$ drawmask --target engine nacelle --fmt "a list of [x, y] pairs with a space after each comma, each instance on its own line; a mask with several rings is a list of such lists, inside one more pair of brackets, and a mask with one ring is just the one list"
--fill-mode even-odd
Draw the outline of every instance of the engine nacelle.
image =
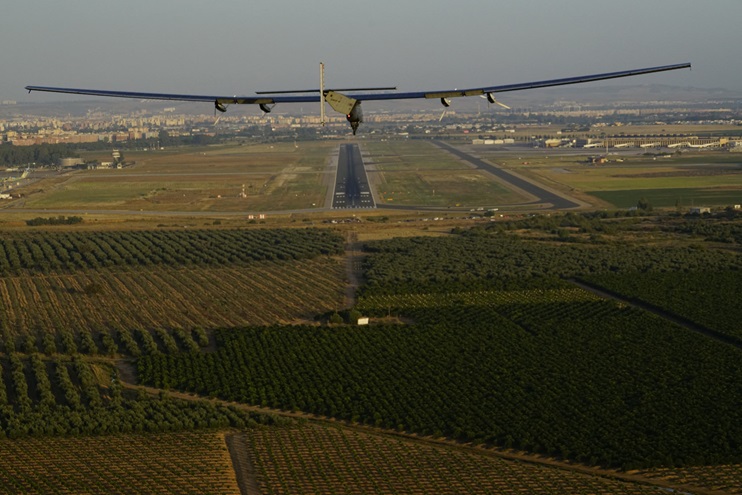
[[361, 105], [361, 101], [356, 101], [351, 110], [346, 116], [347, 119], [351, 126], [354, 136], [361, 122], [363, 122], [363, 117]]
[[225, 113], [227, 110], [226, 106], [219, 102], [220, 101], [215, 101], [215, 109], [219, 111], [220, 112]]
[[265, 103], [261, 103], [260, 102], [259, 107], [264, 113], [270, 113], [273, 107], [274, 106], [269, 106], [269, 105]]

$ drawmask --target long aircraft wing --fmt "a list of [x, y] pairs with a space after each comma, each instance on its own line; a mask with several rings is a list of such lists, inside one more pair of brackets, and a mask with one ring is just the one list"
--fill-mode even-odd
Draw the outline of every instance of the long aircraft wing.
[[[269, 112], [272, 105], [280, 103], [328, 102], [336, 111], [346, 114], [353, 128], [354, 133], [362, 119], [360, 105], [361, 101], [373, 101], [411, 99], [440, 99], [445, 106], [449, 104], [448, 99], [456, 97], [486, 96], [490, 102], [495, 102], [493, 94], [498, 93], [575, 84], [621, 78], [688, 68], [692, 67], [690, 63], [678, 64], [573, 77], [494, 86], [487, 86], [465, 89], [452, 89], [433, 91], [395, 92], [390, 91], [358, 92], [345, 92], [362, 90], [332, 90], [321, 87], [315, 90], [266, 92], [249, 96], [175, 94], [87, 89], [38, 86], [25, 86], [29, 92], [35, 91], [122, 98], [184, 101], [195, 102], [212, 102], [218, 110], [225, 111], [228, 104], [256, 104], [265, 112]], [[378, 88], [386, 90], [391, 88]]]
[[[679, 64], [598, 74], [495, 86], [488, 86], [466, 89], [453, 89], [433, 91], [399, 92], [350, 93], [346, 95], [359, 101], [411, 99], [430, 99], [472, 96], [515, 91], [592, 82], [681, 69], [690, 68], [690, 63]], [[197, 102], [218, 102], [224, 104], [263, 104], [286, 103], [320, 102], [320, 94], [297, 94], [293, 95], [273, 94], [248, 96], [208, 95], [195, 95], [103, 90], [38, 86], [25, 86], [28, 91], [37, 91], [122, 98], [186, 101]]]

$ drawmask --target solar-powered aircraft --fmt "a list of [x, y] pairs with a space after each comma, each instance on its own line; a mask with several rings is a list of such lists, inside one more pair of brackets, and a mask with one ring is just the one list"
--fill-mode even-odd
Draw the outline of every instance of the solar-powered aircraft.
[[397, 100], [408, 99], [438, 99], [445, 108], [451, 105], [451, 98], [477, 96], [485, 97], [489, 102], [504, 106], [495, 99], [494, 95], [498, 93], [592, 82], [690, 68], [690, 63], [679, 64], [572, 77], [495, 86], [486, 86], [467, 89], [453, 89], [429, 91], [397, 92], [395, 87], [371, 88], [329, 89], [324, 86], [324, 65], [320, 63], [320, 87], [316, 89], [284, 91], [263, 91], [251, 96], [237, 96], [197, 95], [137, 92], [38, 86], [25, 86], [28, 91], [38, 91], [110, 97], [198, 102], [212, 102], [217, 111], [226, 112], [228, 106], [235, 104], [257, 104], [263, 112], [269, 113], [277, 103], [299, 103], [320, 102], [321, 122], [325, 124], [325, 101], [336, 111], [345, 114], [354, 135], [363, 119], [361, 105], [363, 101]]

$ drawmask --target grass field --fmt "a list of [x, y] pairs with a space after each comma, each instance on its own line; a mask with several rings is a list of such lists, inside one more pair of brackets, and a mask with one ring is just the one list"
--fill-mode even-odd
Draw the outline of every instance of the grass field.
[[587, 193], [595, 196], [619, 208], [628, 208], [636, 205], [643, 197], [654, 207], [670, 208], [674, 207], [687, 208], [691, 206], [726, 206], [742, 203], [742, 189], [730, 189], [718, 188], [714, 189], [688, 188], [663, 188], [659, 189], [642, 189], [599, 191], [587, 191]]
[[460, 206], [469, 207], [518, 203], [524, 201], [524, 197], [506, 187], [487, 174], [469, 167], [449, 154], [425, 141], [388, 141], [384, 142], [365, 143], [364, 149], [368, 151], [376, 172], [369, 172], [369, 179], [376, 187], [378, 203], [397, 205]]
[[[113, 210], [179, 212], [257, 212], [322, 209], [334, 180], [336, 142], [303, 142], [250, 145], [230, 145], [130, 152], [125, 155], [126, 161], [136, 165], [119, 170], [82, 170], [34, 183], [17, 191], [26, 194], [22, 208], [97, 211]], [[657, 207], [740, 204], [742, 192], [742, 157], [735, 153], [684, 151], [665, 159], [633, 151], [608, 156], [611, 163], [595, 166], [587, 164], [587, 155], [569, 150], [523, 150], [523, 157], [476, 147], [472, 151], [548, 186], [561, 190], [597, 206], [624, 208], [635, 205], [639, 198], [651, 194], [650, 202]], [[488, 207], [520, 204], [531, 200], [483, 172], [472, 168], [425, 140], [369, 141], [362, 144], [370, 182], [379, 205], [454, 207]], [[105, 153], [85, 154], [86, 159], [110, 159]]]
[[682, 169], [664, 166], [647, 168], [643, 167], [627, 166], [587, 167], [584, 163], [580, 169], [562, 169], [558, 168], [537, 170], [537, 173], [552, 180], [583, 191], [618, 190], [674, 189], [679, 188], [705, 188], [724, 187], [742, 190], [742, 174], [736, 173], [707, 175], [695, 174], [689, 174]]
[[526, 157], [503, 156], [491, 158], [495, 161], [544, 183], [574, 194], [585, 194], [598, 198], [608, 205], [619, 208], [635, 206], [640, 198], [645, 197], [654, 206], [661, 207], [688, 206], [725, 206], [742, 203], [742, 157], [725, 152], [688, 152], [668, 158], [657, 158], [636, 154], [609, 155], [610, 163], [602, 165], [588, 165], [586, 155], [574, 155], [567, 152], [545, 152]]
[[[64, 181], [56, 180], [30, 186], [27, 191], [44, 190], [30, 195], [25, 200], [26, 208], [71, 209], [107, 209], [179, 211], [258, 211], [301, 209], [323, 206], [327, 190], [325, 175], [328, 157], [335, 143], [302, 143], [297, 148], [292, 144], [241, 146], [224, 146], [166, 151], [134, 152], [126, 155], [126, 160], [137, 164], [120, 170], [77, 171]], [[247, 198], [239, 198], [244, 185]], [[92, 153], [88, 158], [104, 158]]]

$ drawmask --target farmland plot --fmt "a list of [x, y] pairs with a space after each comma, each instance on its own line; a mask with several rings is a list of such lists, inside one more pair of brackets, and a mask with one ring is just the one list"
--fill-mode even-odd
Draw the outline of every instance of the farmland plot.
[[342, 238], [331, 230], [308, 229], [207, 230], [91, 232], [35, 232], [11, 233], [0, 239], [0, 326], [5, 345], [13, 349], [19, 340], [37, 338], [37, 346], [30, 344], [26, 352], [40, 351], [49, 354], [59, 351], [70, 354], [75, 352], [116, 354], [118, 350], [133, 355], [139, 354], [136, 342], [126, 337], [137, 327], [159, 332], [163, 352], [172, 349], [171, 338], [160, 331], [179, 332], [183, 349], [194, 349], [182, 331], [247, 324], [266, 324], [312, 318], [315, 314], [338, 308], [343, 302], [344, 269], [341, 262], [334, 256], [342, 252]]
[[192, 230], [100, 232], [35, 232], [6, 234], [0, 240], [0, 276], [16, 275], [34, 272], [68, 271], [116, 267], [122, 268], [146, 266], [207, 266], [244, 265], [264, 261], [312, 259], [322, 255], [336, 255], [342, 252], [343, 239], [333, 231], [316, 229], [257, 229], [253, 230]]
[[504, 460], [475, 451], [468, 452], [444, 446], [428, 444], [378, 435], [371, 435], [340, 428], [308, 425], [289, 428], [255, 429], [239, 435], [239, 440], [246, 444], [261, 493], [267, 495], [283, 493], [302, 494], [356, 493], [373, 494], [492, 494], [609, 494], [618, 495], [661, 494], [667, 492], [658, 488], [628, 483], [530, 464]]
[[654, 273], [606, 274], [588, 278], [591, 282], [629, 298], [647, 302], [658, 308], [684, 317], [707, 328], [732, 337], [742, 343], [742, 306], [738, 297], [742, 291], [742, 273], [735, 271], [704, 270], [684, 273]]
[[489, 305], [413, 308], [402, 313], [416, 321], [416, 325], [330, 328], [308, 327], [254, 327], [217, 332], [217, 352], [208, 354], [148, 355], [138, 361], [139, 378], [146, 384], [216, 395], [229, 400], [289, 410], [299, 410], [385, 428], [538, 452], [588, 463], [628, 468], [675, 463], [700, 464], [735, 459], [742, 421], [737, 403], [742, 372], [736, 349], [700, 336], [646, 313], [611, 301], [589, 299], [566, 303], [555, 297], [549, 302], [505, 302]]
[[736, 347], [713, 340], [651, 313], [574, 288], [565, 278], [613, 273], [626, 275], [725, 270], [738, 274], [741, 257], [727, 251], [667, 245], [599, 246], [533, 241], [508, 235], [472, 232], [438, 238], [416, 238], [369, 242], [364, 267], [367, 284], [361, 290], [358, 309], [374, 317], [393, 314], [415, 324], [361, 327], [248, 327], [216, 332], [217, 352], [206, 355], [148, 355], [138, 361], [139, 378], [146, 384], [192, 391], [263, 406], [308, 412], [389, 429], [536, 452], [584, 463], [625, 468], [731, 463], [739, 459], [742, 434], [739, 403], [742, 368]]
[[37, 354], [26, 357], [22, 353], [11, 352], [6, 356], [0, 353], [0, 438], [8, 437], [14, 439], [30, 436], [68, 436], [138, 432], [153, 432], [221, 427], [244, 427], [262, 423], [272, 424], [272, 417], [215, 405], [204, 401], [187, 401], [169, 398], [165, 394], [155, 398], [141, 391], [135, 393], [124, 390], [116, 372], [107, 364], [92, 364], [79, 355], [73, 357], [57, 356], [50, 361]]
[[652, 479], [661, 479], [676, 483], [682, 483], [686, 485], [701, 487], [711, 490], [716, 490], [730, 494], [742, 494], [742, 464], [728, 464], [730, 465], [706, 466], [701, 466], [685, 468], [660, 468], [642, 471], [638, 472], [643, 476]]
[[133, 493], [164, 494], [213, 494], [240, 495], [235, 476], [222, 433], [210, 431], [174, 433], [116, 435], [102, 437], [28, 438], [13, 440], [0, 440], [0, 494], [129, 494]]
[[111, 334], [115, 329], [152, 328], [183, 329], [225, 327], [252, 324], [288, 323], [300, 319], [311, 319], [315, 314], [336, 309], [342, 305], [344, 293], [344, 266], [337, 259], [321, 258], [307, 261], [263, 262], [244, 267], [182, 268], [153, 267], [144, 269], [114, 270], [89, 270], [68, 274], [44, 274], [0, 278], [0, 324], [6, 333], [22, 336], [28, 334], [63, 333], [66, 328], [75, 335], [92, 333], [95, 340], [103, 330]]

